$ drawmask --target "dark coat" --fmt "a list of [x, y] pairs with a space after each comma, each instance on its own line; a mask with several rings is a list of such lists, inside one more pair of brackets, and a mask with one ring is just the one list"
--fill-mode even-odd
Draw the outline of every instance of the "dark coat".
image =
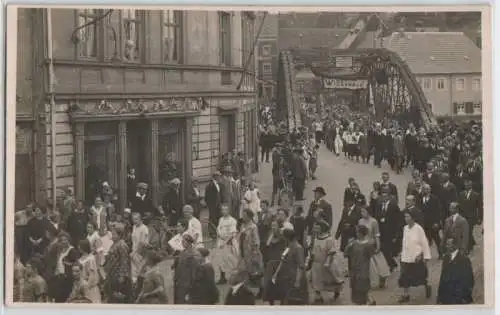
[[350, 187], [346, 187], [344, 191], [343, 204], [345, 205], [347, 201], [354, 201], [354, 193], [351, 189]]
[[473, 301], [472, 296], [472, 292], [474, 285], [474, 277], [470, 259], [466, 256], [459, 252], [453, 260], [448, 254], [443, 260], [443, 262], [438, 291], [437, 304], [451, 305], [460, 304], [471, 304]]
[[390, 182], [386, 183], [381, 183], [381, 186], [384, 186], [388, 188], [389, 189], [389, 193], [395, 198], [396, 202], [399, 202], [399, 198], [397, 186], [394, 184]]
[[442, 240], [444, 245], [445, 241], [450, 238], [454, 238], [457, 241], [459, 250], [463, 253], [467, 253], [469, 248], [469, 225], [466, 219], [460, 215], [458, 215], [454, 223], [451, 216], [446, 219], [443, 230], [443, 236]]
[[190, 299], [188, 303], [196, 305], [214, 305], [218, 303], [219, 299], [219, 291], [216, 285], [215, 280], [215, 274], [213, 266], [209, 263], [205, 263], [200, 265], [196, 270], [195, 279], [189, 295]]
[[227, 295], [226, 296], [224, 305], [255, 305], [255, 300], [256, 300], [254, 295], [251, 291], [246, 285], [242, 285], [237, 291], [235, 295], [234, 293], [233, 295], [232, 288], [230, 288]]
[[182, 205], [182, 197], [180, 194], [180, 189], [178, 193], [174, 188], [169, 187], [162, 201], [162, 205], [165, 215], [169, 218], [170, 222], [175, 223], [181, 215], [183, 203]]
[[361, 211], [359, 207], [355, 206], [354, 205], [354, 209], [349, 214], [350, 208], [344, 207], [341, 218], [339, 222], [335, 236], [336, 239], [341, 238], [340, 250], [343, 252], [349, 240], [356, 237], [356, 233], [355, 228], [359, 221], [361, 217]]
[[191, 187], [188, 191], [187, 200], [187, 204], [191, 205], [192, 206], [194, 211], [194, 215], [198, 218], [201, 210], [201, 205], [200, 203], [203, 198], [201, 195], [201, 190], [197, 187], [196, 187], [198, 192], [195, 191], [194, 187]]
[[458, 196], [456, 188], [454, 184], [450, 182], [447, 186], [448, 187], [441, 186], [440, 194], [438, 195], [440, 199], [442, 206], [443, 204], [444, 209], [448, 210], [451, 202], [454, 202], [458, 200]]
[[89, 221], [89, 216], [87, 211], [78, 212], [74, 211], [70, 215], [66, 224], [67, 230], [71, 237], [72, 244], [77, 245], [79, 241], [85, 238], [87, 231], [87, 225]]
[[472, 190], [468, 199], [467, 197], [467, 193], [468, 192], [464, 191], [459, 194], [460, 214], [465, 218], [466, 218], [469, 224], [476, 224], [483, 219], [483, 203], [482, 196], [478, 193]]
[[217, 186], [212, 181], [206, 186], [205, 191], [205, 201], [210, 213], [210, 214], [214, 213], [219, 213], [221, 204], [222, 203], [221, 184], [217, 184], [219, 185], [219, 190], [217, 190]]
[[157, 214], [157, 212], [152, 202], [152, 201], [148, 195], [144, 198], [144, 200], [134, 195], [134, 196], [130, 202], [130, 207], [132, 211], [132, 212], [136, 212], [141, 214], [143, 217], [145, 213], [149, 212], [153, 214], [153, 215]]
[[457, 191], [461, 192], [462, 191], [465, 189], [465, 180], [466, 180], [468, 176], [466, 172], [465, 171], [461, 171], [459, 172], [455, 172], [457, 173], [453, 176], [451, 180], [455, 185], [457, 189]]
[[441, 188], [442, 187], [439, 174], [438, 174], [434, 172], [430, 174], [426, 173], [422, 175], [422, 179], [423, 181], [431, 186], [431, 193], [437, 196], [440, 196]]
[[400, 243], [402, 240], [402, 233], [404, 225], [404, 220], [401, 212], [398, 205], [392, 200], [388, 203], [387, 209], [384, 214], [383, 207], [383, 202], [379, 202], [373, 217], [378, 221], [379, 225], [380, 238], [381, 246], [388, 248], [394, 256], [399, 252], [401, 248]]
[[322, 220], [326, 221], [331, 229], [333, 222], [333, 212], [331, 204], [324, 199], [320, 199], [319, 202], [315, 201], [311, 202], [308, 213], [307, 218], [307, 222], [308, 234], [311, 235], [313, 226], [315, 221], [314, 213], [319, 210], [320, 211], [319, 215]]
[[422, 210], [424, 218], [424, 227], [431, 228], [434, 224], [438, 224], [441, 227], [444, 223], [445, 218], [446, 220], [446, 214], [441, 207], [439, 199], [435, 196], [431, 194], [428, 198], [429, 198], [425, 204], [424, 201], [424, 196], [417, 200], [419, 201], [418, 205]]

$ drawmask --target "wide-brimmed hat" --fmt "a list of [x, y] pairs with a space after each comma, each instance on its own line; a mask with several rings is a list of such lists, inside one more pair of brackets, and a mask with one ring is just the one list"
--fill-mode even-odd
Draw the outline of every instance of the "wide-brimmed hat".
[[316, 187], [313, 191], [314, 192], [318, 192], [322, 194], [322, 195], [326, 195], [326, 192], [324, 188], [320, 186]]

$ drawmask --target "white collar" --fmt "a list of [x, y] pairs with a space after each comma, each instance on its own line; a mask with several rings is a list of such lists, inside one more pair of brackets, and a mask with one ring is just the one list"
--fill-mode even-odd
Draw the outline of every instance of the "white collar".
[[242, 282], [237, 284], [233, 286], [232, 287], [232, 294], [235, 295], [240, 288], [244, 285], [244, 282]]
[[143, 200], [144, 200], [146, 195], [142, 195], [138, 192], [136, 192], [136, 197], [141, 198]]
[[453, 261], [456, 257], [459, 251], [457, 248], [455, 251], [451, 253], [450, 258], [451, 258], [450, 261]]

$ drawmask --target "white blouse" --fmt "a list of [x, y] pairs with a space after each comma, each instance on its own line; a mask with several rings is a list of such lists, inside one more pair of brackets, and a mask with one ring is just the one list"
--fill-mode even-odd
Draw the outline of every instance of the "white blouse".
[[429, 245], [427, 238], [423, 229], [419, 224], [415, 223], [410, 229], [409, 225], [404, 226], [403, 239], [402, 249], [401, 256], [401, 261], [405, 263], [415, 263], [417, 257], [421, 254], [423, 254], [423, 258], [427, 260], [431, 259], [431, 253]]

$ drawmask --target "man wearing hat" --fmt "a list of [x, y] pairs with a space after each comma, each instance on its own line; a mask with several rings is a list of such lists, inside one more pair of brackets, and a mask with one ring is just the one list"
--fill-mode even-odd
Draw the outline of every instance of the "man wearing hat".
[[314, 194], [314, 201], [311, 202], [309, 209], [307, 220], [307, 227], [308, 235], [312, 237], [312, 232], [314, 223], [319, 220], [324, 221], [331, 229], [332, 225], [332, 216], [333, 218], [332, 208], [331, 204], [324, 199], [326, 192], [324, 188], [319, 186], [313, 190]]
[[137, 183], [137, 189], [135, 195], [130, 202], [130, 207], [132, 210], [132, 212], [140, 213], [142, 217], [147, 213], [158, 214], [148, 194], [148, 184], [143, 182]]

